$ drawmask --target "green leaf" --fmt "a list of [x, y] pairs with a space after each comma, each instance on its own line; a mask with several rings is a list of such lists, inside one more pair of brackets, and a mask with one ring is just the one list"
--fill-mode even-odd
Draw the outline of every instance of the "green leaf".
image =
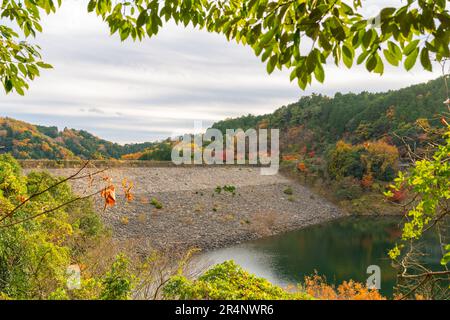
[[343, 59], [345, 65], [350, 69], [352, 66], [353, 65], [354, 53], [353, 49], [348, 46], [345, 43], [342, 47]]
[[378, 54], [374, 55], [376, 56], [377, 63], [375, 69], [373, 71], [378, 74], [382, 75], [384, 72], [384, 64], [382, 60]]
[[294, 68], [290, 74], [290, 81], [292, 82], [297, 76], [297, 69], [299, 67]]
[[411, 42], [403, 49], [403, 54], [407, 56], [409, 56], [417, 47], [419, 43], [419, 40], [415, 40]]
[[419, 48], [416, 47], [413, 51], [409, 54], [404, 63], [404, 66], [407, 71], [411, 70], [414, 66], [416, 62], [419, 52]]
[[267, 64], [267, 71], [270, 75], [274, 70], [278, 60], [277, 55], [272, 55]]
[[432, 71], [432, 65], [429, 56], [429, 52], [427, 48], [423, 48], [421, 52], [421, 58], [420, 56], [421, 63], [425, 70]]
[[365, 51], [361, 53], [357, 60], [357, 64], [359, 65], [360, 64], [366, 59], [369, 54], [369, 51]]
[[42, 62], [38, 62], [36, 63], [37, 65], [38, 66], [44, 69], [52, 69], [53, 67], [52, 65]]
[[272, 51], [270, 47], [268, 48], [264, 51], [264, 52], [261, 57], [262, 62], [264, 62], [269, 58], [272, 53]]
[[317, 55], [315, 51], [313, 51], [307, 56], [306, 63], [306, 71], [309, 73], [315, 72], [314, 71], [316, 67], [316, 64], [320, 63], [318, 60], [318, 59]]
[[396, 56], [390, 51], [386, 49], [384, 49], [383, 52], [384, 56], [388, 62], [392, 65], [397, 66], [399, 65], [399, 60], [397, 60]]
[[19, 63], [18, 66], [19, 69], [25, 77], [27, 74], [27, 70], [23, 63]]
[[6, 79], [4, 83], [4, 87], [6, 91], [6, 93], [8, 93], [12, 90], [13, 86], [13, 84], [11, 80], [10, 79]]
[[94, 11], [94, 8], [95, 10], [97, 4], [95, 0], [90, 0], [88, 4], [88, 8], [87, 6], [88, 12], [90, 12]]
[[275, 33], [275, 29], [270, 29], [267, 33], [262, 36], [260, 40], [260, 44], [261, 46], [265, 46], [268, 43], [273, 39]]
[[364, 48], [369, 48], [372, 43], [375, 40], [376, 36], [376, 32], [372, 29], [370, 29], [366, 31], [366, 32], [363, 36], [362, 41], [362, 45], [363, 43]]
[[396, 8], [392, 7], [385, 7], [387, 8], [383, 8], [380, 13], [380, 17], [383, 19], [386, 19], [393, 14], [396, 10]]
[[445, 266], [446, 265], [450, 262], [450, 253], [448, 253], [444, 255], [441, 261], [441, 264]]
[[450, 263], [450, 245], [448, 245], [444, 248], [448, 251], [447, 252], [443, 257], [441, 261], [441, 264], [445, 266], [446, 265], [449, 263]]
[[325, 75], [323, 67], [321, 63], [318, 63], [314, 71], [315, 78], [321, 83], [323, 83], [325, 79]]
[[147, 21], [148, 17], [147, 11], [146, 10], [142, 10], [144, 11], [141, 11], [138, 17], [136, 22], [136, 26], [139, 28], [143, 26]]
[[298, 84], [301, 89], [304, 90], [306, 89], [307, 83], [303, 78], [298, 78]]
[[372, 55], [366, 62], [366, 69], [371, 72], [377, 67], [377, 59], [375, 55]]
[[388, 44], [388, 48], [391, 53], [395, 56], [396, 60], [400, 61], [402, 58], [403, 57], [401, 49], [395, 43], [391, 41], [389, 41]]
[[14, 88], [19, 95], [24, 96], [25, 92], [24, 94], [24, 91], [20, 85], [16, 83], [14, 83]]

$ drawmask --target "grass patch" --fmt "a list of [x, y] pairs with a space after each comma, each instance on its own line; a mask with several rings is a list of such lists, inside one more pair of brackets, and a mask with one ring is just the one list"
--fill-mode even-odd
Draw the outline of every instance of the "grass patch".
[[155, 198], [152, 198], [150, 204], [154, 206], [157, 209], [162, 209], [163, 207], [162, 203]]
[[287, 195], [293, 195], [293, 189], [289, 186], [290, 187], [285, 188], [283, 192]]

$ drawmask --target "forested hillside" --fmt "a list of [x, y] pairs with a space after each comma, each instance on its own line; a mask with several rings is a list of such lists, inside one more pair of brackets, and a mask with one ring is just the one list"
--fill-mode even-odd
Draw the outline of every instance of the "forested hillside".
[[57, 127], [49, 127], [31, 124], [10, 118], [0, 118], [0, 152], [5, 153], [11, 153], [15, 158], [22, 159], [74, 159], [78, 158], [87, 159], [100, 159], [119, 158], [123, 155], [138, 152], [152, 146], [154, 143], [146, 143], [121, 145], [101, 139], [83, 130], [78, 130], [65, 128], [59, 132]]
[[[241, 128], [245, 130], [251, 128], [280, 128], [280, 146], [282, 158], [282, 168], [291, 174], [297, 175], [323, 195], [341, 203], [349, 210], [364, 213], [368, 211], [380, 212], [393, 209], [378, 207], [385, 201], [381, 193], [387, 189], [399, 170], [408, 165], [410, 155], [430, 155], [430, 146], [442, 139], [445, 128], [440, 122], [448, 111], [444, 103], [445, 89], [443, 78], [395, 91], [376, 93], [344, 94], [338, 93], [333, 97], [315, 95], [302, 97], [298, 102], [282, 107], [271, 114], [256, 116], [251, 115], [217, 122], [212, 126], [224, 132], [228, 129]], [[406, 190], [396, 190], [389, 199], [394, 202], [401, 202], [407, 195]]]
[[277, 109], [274, 113], [260, 116], [247, 115], [239, 118], [229, 119], [215, 123], [213, 127], [223, 131], [234, 128], [279, 128], [282, 132], [282, 150], [286, 153], [306, 150], [322, 153], [331, 145], [342, 139], [350, 143], [357, 144], [366, 141], [384, 138], [404, 151], [404, 142], [410, 142], [413, 148], [417, 147], [417, 141], [424, 140], [423, 131], [416, 123], [419, 118], [422, 126], [435, 125], [439, 122], [440, 116], [446, 109], [443, 100], [445, 93], [443, 77], [429, 82], [394, 91], [382, 93], [375, 93], [363, 92], [359, 94], [344, 94], [338, 93], [333, 97], [321, 95], [304, 96], [297, 102]]

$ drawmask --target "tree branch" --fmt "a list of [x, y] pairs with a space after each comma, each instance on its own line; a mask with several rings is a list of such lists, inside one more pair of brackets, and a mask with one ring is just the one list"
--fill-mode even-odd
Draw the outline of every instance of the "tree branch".
[[95, 195], [99, 194], [104, 190], [101, 190], [82, 197], [78, 197], [71, 200], [51, 209], [46, 210], [42, 212], [18, 221], [13, 222], [9, 224], [4, 225], [0, 225], [0, 229], [10, 227], [30, 220], [34, 219], [38, 217], [55, 211], [61, 208], [77, 201], [89, 198]]
[[89, 163], [87, 160], [84, 164], [77, 172], [70, 176], [61, 180], [60, 181], [45, 189], [32, 195], [26, 199], [13, 209], [4, 216], [0, 218], [0, 222], [4, 221], [6, 218], [11, 217], [14, 213], [28, 202], [33, 199], [45, 193], [59, 185], [78, 176], [81, 172], [83, 170], [84, 170]]

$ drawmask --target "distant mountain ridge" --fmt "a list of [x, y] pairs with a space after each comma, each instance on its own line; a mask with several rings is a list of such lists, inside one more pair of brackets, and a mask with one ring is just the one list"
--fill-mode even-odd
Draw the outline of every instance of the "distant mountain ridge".
[[[443, 77], [428, 82], [382, 93], [363, 92], [358, 94], [345, 94], [337, 93], [332, 97], [317, 94], [301, 97], [299, 101], [280, 108], [269, 114], [258, 116], [249, 115], [235, 118], [227, 119], [214, 123], [212, 127], [225, 132], [226, 129], [277, 128], [281, 130], [280, 140], [282, 153], [314, 152], [322, 154], [332, 145], [342, 139], [354, 144], [385, 138], [400, 149], [405, 148], [405, 141], [400, 137], [407, 137], [406, 142], [411, 144], [414, 148], [424, 139], [423, 132], [416, 124], [418, 120], [422, 121], [422, 126], [432, 126], [438, 123], [440, 115], [447, 110], [443, 103], [445, 94]], [[171, 148], [174, 142], [169, 139], [164, 141], [122, 145], [99, 138], [86, 131], [65, 128], [60, 132], [56, 126], [47, 127], [5, 117], [0, 117], [0, 153], [8, 152], [18, 159], [113, 159], [170, 160]]]
[[0, 117], [0, 153], [8, 152], [18, 159], [101, 159], [121, 158], [124, 155], [142, 151], [154, 145], [154, 143], [150, 142], [135, 144], [120, 145], [97, 137], [84, 130], [78, 130], [66, 128], [59, 132], [56, 126], [49, 126], [51, 127], [30, 124], [26, 122], [6, 117], [4, 118]]

